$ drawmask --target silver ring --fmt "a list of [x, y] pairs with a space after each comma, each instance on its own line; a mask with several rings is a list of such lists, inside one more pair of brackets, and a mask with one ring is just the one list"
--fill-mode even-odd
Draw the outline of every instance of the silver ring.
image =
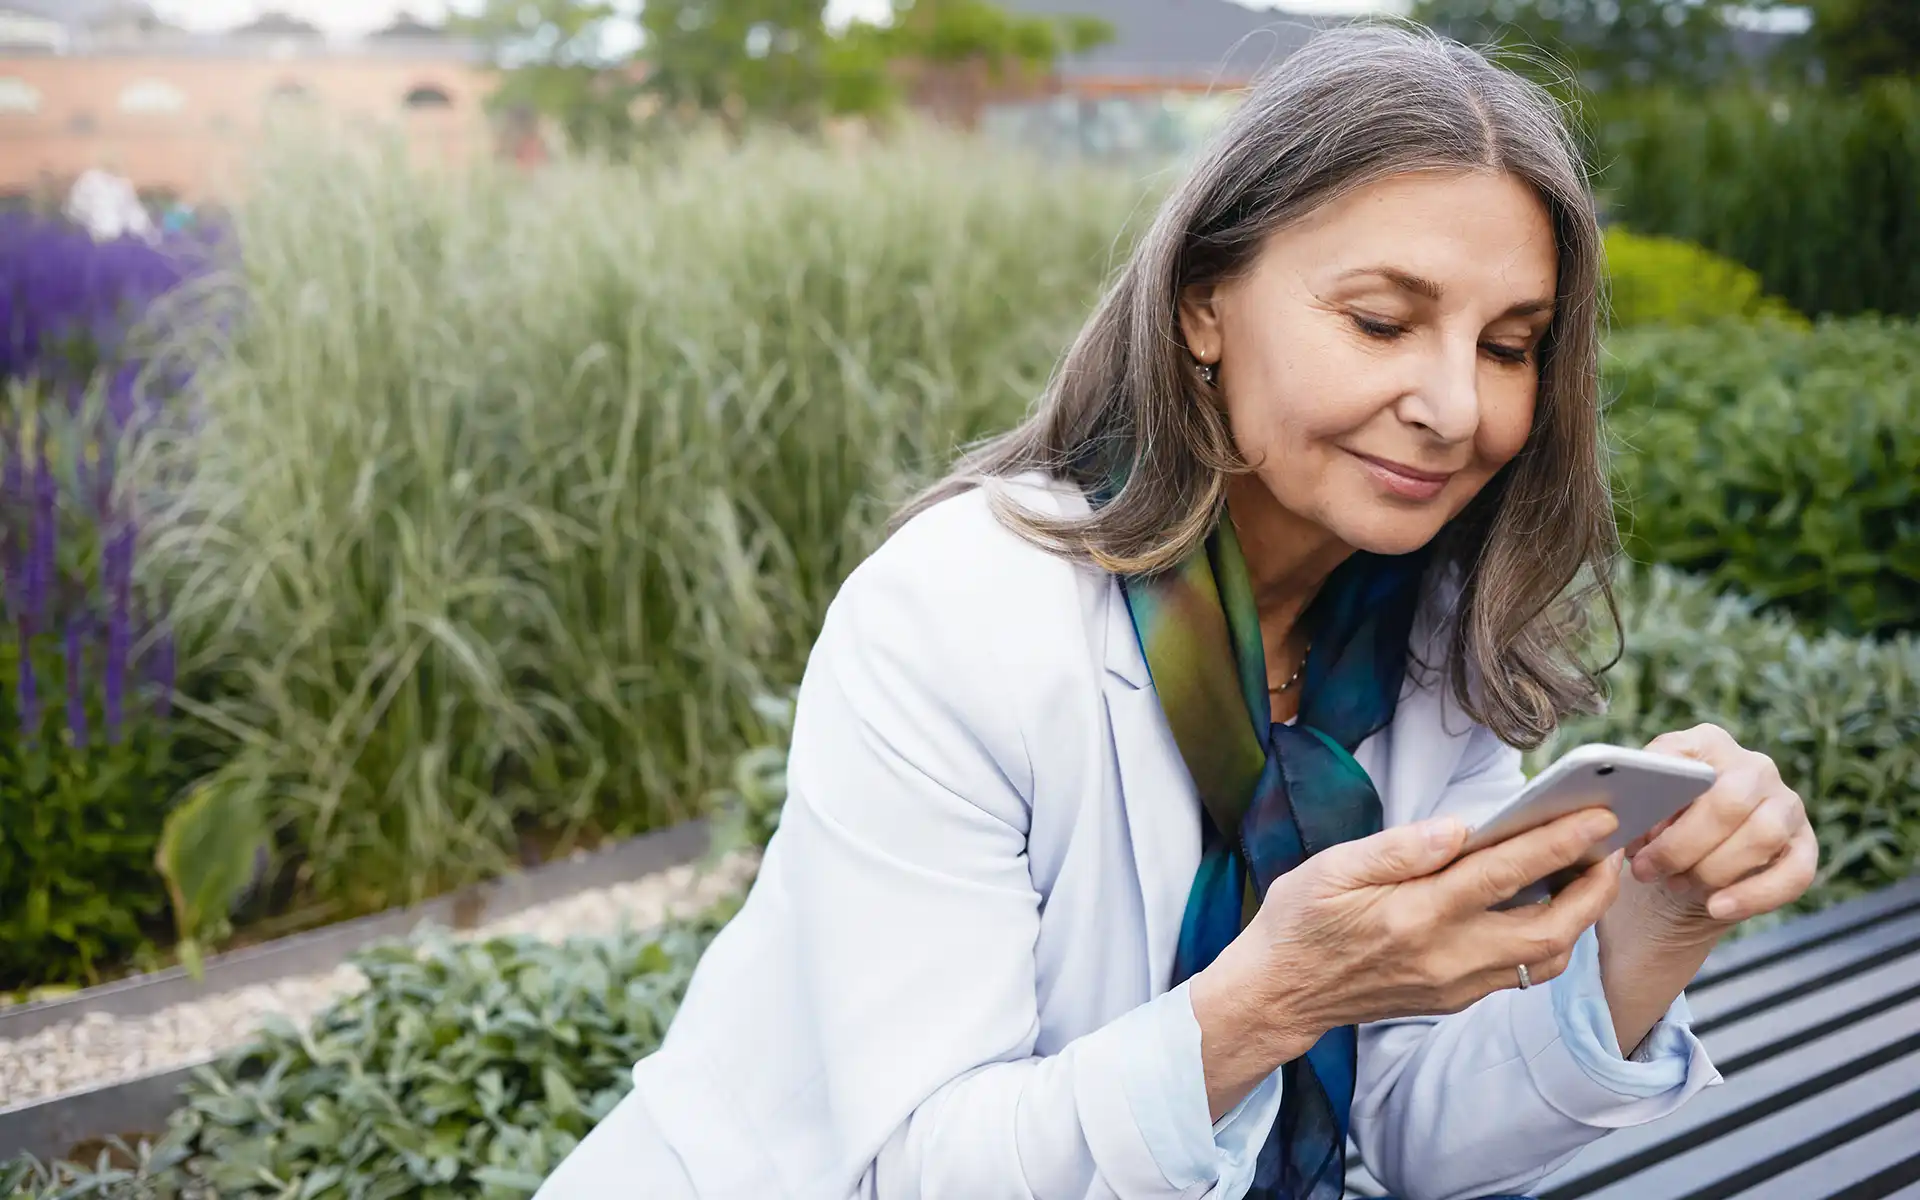
[[1517, 965], [1518, 985], [1521, 990], [1529, 988], [1532, 984], [1528, 967], [1524, 964]]

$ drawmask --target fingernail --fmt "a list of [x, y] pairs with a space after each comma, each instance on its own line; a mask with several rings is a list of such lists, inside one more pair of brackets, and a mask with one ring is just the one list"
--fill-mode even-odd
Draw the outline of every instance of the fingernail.
[[1459, 826], [1454, 818], [1448, 817], [1429, 822], [1426, 834], [1428, 845], [1435, 850], [1451, 847], [1457, 839]]
[[1709, 900], [1707, 907], [1709, 915], [1718, 920], [1725, 921], [1730, 919], [1737, 911], [1736, 902], [1730, 897], [1723, 895], [1718, 895]]
[[1605, 836], [1617, 829], [1617, 820], [1609, 813], [1598, 813], [1588, 817], [1583, 824], [1582, 829], [1585, 835], [1593, 839], [1597, 839]]

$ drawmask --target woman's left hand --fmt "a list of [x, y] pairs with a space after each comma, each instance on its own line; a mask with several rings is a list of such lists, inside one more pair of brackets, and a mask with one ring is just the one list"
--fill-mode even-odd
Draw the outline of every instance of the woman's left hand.
[[1716, 936], [1739, 921], [1775, 910], [1799, 898], [1813, 881], [1818, 863], [1818, 843], [1800, 797], [1783, 782], [1774, 761], [1767, 755], [1743, 748], [1724, 730], [1709, 723], [1662, 735], [1648, 744], [1647, 750], [1705, 762], [1716, 769], [1715, 785], [1687, 808], [1628, 847], [1633, 879], [1644, 885], [1656, 885], [1663, 902], [1655, 906], [1668, 934]]

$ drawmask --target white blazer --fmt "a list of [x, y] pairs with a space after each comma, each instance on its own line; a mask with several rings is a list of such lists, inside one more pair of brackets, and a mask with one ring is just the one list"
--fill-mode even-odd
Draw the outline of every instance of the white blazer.
[[[801, 688], [782, 823], [743, 908], [707, 951], [662, 1048], [635, 1068], [635, 1089], [547, 1183], [540, 1200], [699, 1196], [700, 1200], [841, 1200], [1159, 1198], [1225, 1195], [1225, 1189], [1169, 1181], [1126, 1097], [1122, 1075], [1141, 1051], [1136, 1024], [1116, 1020], [1169, 990], [1175, 944], [1201, 849], [1199, 800], [1164, 720], [1121, 593], [1112, 576], [1052, 558], [1004, 529], [977, 490], [923, 512], [852, 573], [831, 607]], [[1717, 1077], [1694, 1042], [1685, 1085], [1653, 1097], [1624, 1095], [1582, 1068], [1562, 1042], [1549, 986], [1499, 992], [1455, 1016], [1363, 1026], [1352, 1127], [1370, 1170], [1405, 1200], [1438, 1200], [1522, 1190], [1609, 1129], [1654, 1119]], [[1439, 684], [1410, 681], [1393, 723], [1356, 752], [1380, 791], [1388, 825], [1450, 811], [1469, 818], [1508, 797], [1523, 782], [1519, 755], [1463, 715]], [[1022, 503], [1060, 513], [1085, 502], [1030, 477], [1014, 487]], [[1440, 626], [1427, 616], [1414, 633], [1428, 645]]]

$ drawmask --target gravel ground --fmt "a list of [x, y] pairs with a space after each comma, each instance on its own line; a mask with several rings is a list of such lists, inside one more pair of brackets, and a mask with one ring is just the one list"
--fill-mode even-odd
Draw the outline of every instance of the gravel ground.
[[[0, 1111], [79, 1089], [126, 1080], [208, 1060], [244, 1042], [271, 1013], [305, 1023], [334, 999], [365, 985], [363, 977], [350, 966], [245, 988], [178, 1005], [146, 1016], [124, 1019], [98, 1014], [43, 1029], [25, 1038], [0, 1040]], [[744, 884], [753, 875], [754, 855], [735, 854], [703, 873], [694, 865], [683, 865], [607, 888], [575, 894], [478, 927], [461, 937], [531, 934], [553, 941], [614, 932], [624, 923], [640, 929], [698, 910]]]

